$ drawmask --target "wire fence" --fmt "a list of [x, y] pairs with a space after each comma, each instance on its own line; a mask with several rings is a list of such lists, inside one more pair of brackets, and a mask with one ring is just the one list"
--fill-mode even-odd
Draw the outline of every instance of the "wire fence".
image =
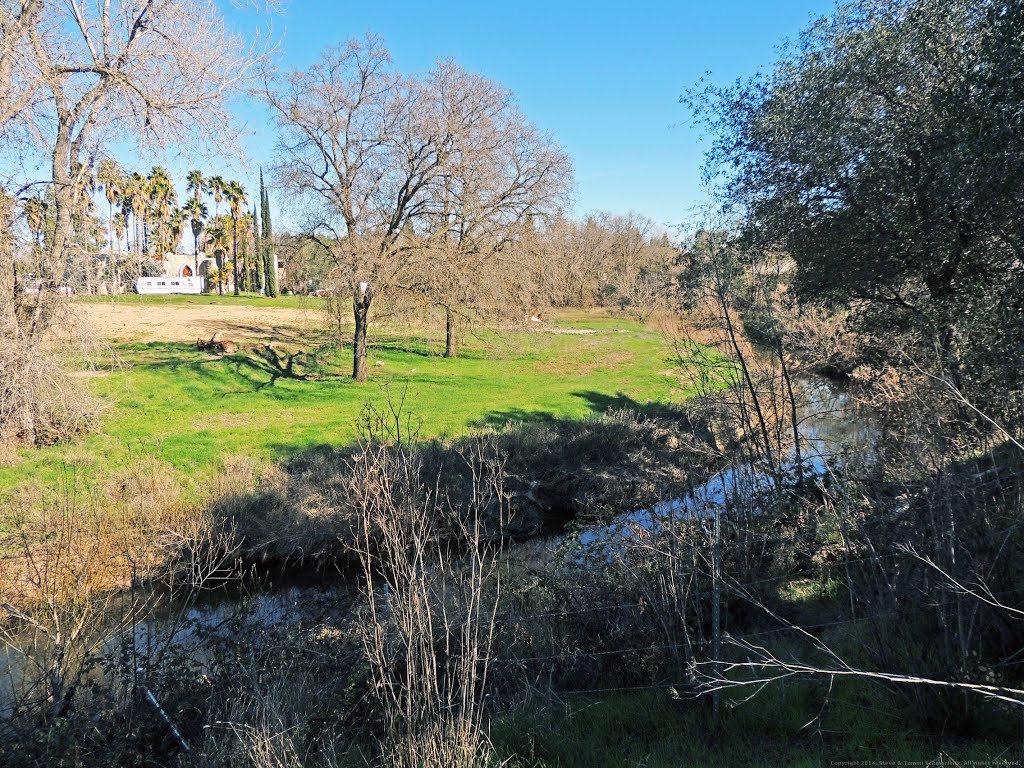
[[[681, 643], [664, 643], [589, 651], [572, 650], [559, 653], [520, 657], [498, 657], [490, 660], [491, 663], [504, 664], [524, 664], [561, 660], [573, 661], [586, 658], [598, 658], [610, 656], [683, 650], [692, 647], [693, 644]], [[855, 625], [899, 615], [899, 610], [889, 610], [850, 618], [812, 624], [791, 624], [773, 629], [735, 634], [723, 632], [723, 640], [730, 642], [745, 642], [754, 639], [789, 633], [806, 638], [807, 634], [837, 627]], [[918, 606], [910, 612], [921, 613], [937, 608], [956, 605], [958, 601], [952, 599]], [[565, 615], [575, 615], [575, 611]], [[1023, 590], [1015, 590], [1018, 594]]]

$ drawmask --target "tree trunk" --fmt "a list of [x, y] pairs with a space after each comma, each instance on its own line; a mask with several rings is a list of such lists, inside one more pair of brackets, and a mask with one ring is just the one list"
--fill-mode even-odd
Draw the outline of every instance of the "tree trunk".
[[64, 260], [68, 242], [73, 232], [73, 203], [74, 191], [69, 169], [72, 157], [72, 141], [62, 127], [58, 132], [52, 164], [55, 227], [52, 241], [48, 256], [48, 263], [43, 275], [43, 280], [40, 284], [40, 293], [37, 304], [42, 304], [42, 293], [48, 286], [56, 291], [62, 277]]
[[[49, 255], [51, 273], [61, 261], [62, 262], [67, 243], [73, 229], [72, 210], [72, 201], [73, 193], [69, 169], [71, 154], [71, 142], [69, 136], [64, 135], [64, 130], [59, 130], [52, 165], [55, 227]], [[57, 277], [51, 274], [46, 277]]]
[[233, 292], [235, 296], [239, 296], [239, 276], [237, 254], [237, 219], [235, 219], [233, 225], [233, 240], [232, 244], [233, 266]]
[[89, 257], [87, 256], [84, 261], [84, 269], [86, 289], [87, 295], [93, 295], [94, 291], [93, 284], [93, 268], [89, 261]]
[[732, 319], [724, 288], [720, 284], [716, 289], [717, 296], [729, 341], [738, 362], [757, 417], [759, 427], [763, 441], [764, 457], [768, 464], [770, 472], [778, 484], [781, 479], [774, 455], [774, 447], [769, 436], [766, 420], [762, 409], [759, 395], [750, 375], [750, 369], [741, 348]]
[[444, 354], [444, 358], [454, 358], [458, 356], [458, 318], [456, 314], [450, 307], [446, 307], [446, 348]]
[[16, 321], [17, 317], [16, 311], [20, 301], [20, 295], [18, 274], [17, 257], [16, 251], [12, 245], [10, 254], [12, 269], [12, 296], [11, 309], [14, 314]]
[[73, 213], [74, 190], [70, 173], [73, 146], [70, 136], [70, 129], [62, 124], [58, 129], [57, 139], [52, 157], [52, 172], [55, 226], [51, 243], [46, 256], [46, 263], [40, 275], [39, 291], [35, 298], [35, 305], [32, 317], [26, 332], [27, 337], [31, 340], [35, 339], [37, 332], [44, 330], [45, 320], [43, 316], [43, 307], [46, 302], [45, 295], [47, 288], [56, 292], [63, 281], [65, 253], [73, 232]]
[[[0, 311], [10, 315], [11, 327], [12, 332], [17, 336], [19, 332], [17, 325], [17, 310], [20, 297], [18, 273], [17, 252], [12, 234], [13, 225], [15, 214], [15, 203], [11, 201], [9, 209], [0, 208], [0, 252], [4, 257], [4, 267], [9, 262], [11, 270], [11, 302], [0, 301]], [[2, 283], [6, 287], [7, 280], [3, 278]], [[0, 198], [0, 207], [4, 201]]]
[[368, 312], [372, 299], [372, 291], [366, 283], [356, 286], [353, 295], [353, 307], [355, 326], [353, 345], [353, 371], [352, 378], [358, 382], [364, 382], [368, 379], [367, 360], [367, 328]]
[[110, 269], [110, 276], [112, 287], [111, 293], [116, 293], [116, 267], [113, 252], [112, 206], [112, 204], [108, 198], [108, 227], [107, 234], [108, 238], [107, 243], [107, 263]]
[[775, 350], [778, 357], [783, 380], [786, 390], [786, 397], [790, 412], [791, 429], [794, 442], [794, 451], [797, 471], [796, 480], [797, 487], [803, 487], [804, 470], [797, 404], [789, 368], [786, 360], [781, 332], [775, 332]]

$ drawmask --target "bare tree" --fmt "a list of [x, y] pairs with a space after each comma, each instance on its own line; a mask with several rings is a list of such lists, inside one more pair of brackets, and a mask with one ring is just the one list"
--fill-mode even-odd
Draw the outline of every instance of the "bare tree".
[[123, 0], [100, 5], [71, 0], [67, 3], [47, 5], [29, 32], [33, 62], [48, 101], [51, 129], [45, 139], [51, 162], [56, 226], [50, 250], [51, 266], [60, 265], [71, 230], [72, 197], [90, 157], [98, 152], [103, 140], [126, 138], [162, 143], [173, 141], [186, 145], [199, 132], [216, 135], [228, 120], [225, 110], [227, 96], [241, 83], [261, 56], [227, 25], [214, 3], [204, 0]]
[[[87, 3], [81, 0], [52, 3], [25, 0], [12, 6], [5, 0], [0, 10], [0, 136], [17, 143], [22, 153], [46, 163], [51, 170], [46, 184], [49, 203], [47, 232], [43, 246], [35, 248], [35, 286], [32, 292], [13, 291], [2, 298], [13, 305], [1, 313], [13, 323], [8, 336], [21, 364], [6, 373], [19, 391], [17, 371], [31, 368], [31, 360], [42, 355], [41, 339], [53, 319], [60, 316], [61, 293], [73, 249], [76, 210], [86, 181], [109, 142], [129, 140], [139, 145], [171, 143], [187, 147], [198, 134], [218, 135], [227, 121], [226, 101], [265, 53], [231, 30], [213, 0], [110, 0], [104, 3]], [[35, 429], [30, 417], [24, 421], [23, 438], [34, 443]], [[3, 270], [16, 264], [16, 259], [4, 259]]]
[[450, 62], [441, 62], [427, 78], [404, 77], [393, 68], [387, 51], [378, 39], [370, 37], [327, 52], [320, 62], [304, 72], [292, 72], [266, 88], [266, 100], [277, 114], [281, 135], [282, 161], [277, 170], [283, 185], [304, 201], [307, 234], [332, 255], [338, 290], [352, 296], [355, 327], [353, 379], [366, 380], [366, 347], [369, 310], [377, 298], [401, 295], [429, 298], [448, 309], [449, 354], [455, 354], [455, 320], [469, 297], [469, 282], [479, 266], [507, 242], [524, 216], [546, 212], [555, 207], [569, 185], [570, 161], [550, 140], [528, 125], [505, 89]]
[[29, 44], [29, 32], [38, 22], [44, 6], [42, 0], [4, 0], [0, 5], [0, 137], [6, 138], [11, 124], [20, 116], [27, 113], [40, 84], [39, 79], [27, 64], [31, 59]]
[[622, 215], [601, 217], [601, 224], [609, 230], [611, 245], [610, 260], [606, 267], [610, 282], [614, 287], [614, 299], [622, 309], [629, 309], [643, 322], [655, 311], [666, 306], [671, 284], [669, 279], [670, 267], [678, 255], [678, 251], [671, 245], [666, 235], [657, 236], [655, 223], [635, 212]]
[[429, 79], [429, 91], [438, 104], [434, 112], [443, 122], [437, 133], [447, 136], [451, 149], [435, 183], [431, 185], [426, 221], [430, 244], [425, 276], [428, 294], [446, 310], [446, 357], [457, 356], [459, 319], [467, 315], [473, 289], [480, 287], [482, 269], [520, 233], [525, 219], [545, 217], [564, 207], [572, 179], [572, 161], [551, 139], [532, 126], [514, 104], [511, 93], [494, 82], [448, 61], [437, 64]]
[[336, 285], [352, 295], [355, 327], [353, 347], [353, 378], [359, 382], [367, 379], [366, 352], [369, 311], [376, 297], [402, 289], [408, 258], [416, 250], [411, 225], [424, 209], [426, 188], [437, 174], [451, 145], [432, 131], [438, 123], [429, 113], [422, 83], [400, 75], [392, 68], [390, 55], [378, 38], [368, 37], [328, 51], [307, 71], [291, 72], [265, 88], [265, 99], [277, 116], [282, 160], [276, 171], [283, 185], [305, 202], [306, 232], [333, 256]]

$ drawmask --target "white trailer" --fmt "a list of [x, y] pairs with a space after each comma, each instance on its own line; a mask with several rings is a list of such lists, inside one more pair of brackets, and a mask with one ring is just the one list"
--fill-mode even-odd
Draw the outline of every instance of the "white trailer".
[[205, 283], [204, 277], [199, 276], [190, 277], [145, 277], [136, 279], [135, 291], [140, 294], [199, 294], [203, 292]]

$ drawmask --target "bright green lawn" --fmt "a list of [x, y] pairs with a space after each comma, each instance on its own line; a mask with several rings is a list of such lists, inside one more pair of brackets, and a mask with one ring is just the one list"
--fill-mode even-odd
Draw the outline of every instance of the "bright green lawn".
[[51, 482], [66, 468], [80, 468], [82, 478], [123, 463], [131, 456], [152, 455], [188, 472], [207, 473], [224, 455], [243, 454], [262, 459], [281, 459], [319, 443], [347, 444], [356, 437], [358, 419], [366, 403], [384, 407], [388, 388], [395, 403], [404, 395], [403, 412], [419, 423], [421, 437], [456, 436], [478, 427], [503, 425], [507, 421], [579, 418], [615, 407], [684, 398], [674, 371], [673, 350], [660, 335], [628, 320], [594, 317], [591, 322], [570, 322], [572, 326], [589, 325], [601, 329], [592, 335], [553, 334], [534, 331], [485, 332], [468, 340], [459, 359], [445, 359], [439, 354], [444, 346], [438, 334], [413, 336], [408, 330], [378, 335], [369, 356], [371, 382], [359, 385], [350, 380], [351, 348], [329, 351], [322, 359], [327, 363], [318, 381], [275, 378], [242, 347], [239, 353], [222, 359], [197, 351], [191, 343], [128, 344], [117, 348], [126, 367], [85, 381], [112, 406], [98, 432], [69, 445], [24, 452], [14, 466], [0, 467], [0, 495], [29, 478]]

